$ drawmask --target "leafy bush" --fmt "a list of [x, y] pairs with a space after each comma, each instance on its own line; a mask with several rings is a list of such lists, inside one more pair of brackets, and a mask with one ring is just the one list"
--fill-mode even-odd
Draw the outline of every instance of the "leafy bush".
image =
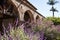
[[[34, 31], [38, 32], [40, 34], [40, 38], [39, 38], [40, 40], [60, 40], [60, 32], [59, 31], [58, 32], [56, 28], [46, 27], [46, 28], [45, 27], [40, 27], [40, 28], [38, 27], [39, 29], [37, 29], [38, 31], [37, 31], [34, 29]], [[41, 29], [41, 30], [40, 30]]]
[[[11, 32], [10, 32], [12, 37], [13, 37], [14, 40], [17, 40], [17, 39], [20, 40], [29, 40], [28, 37], [29, 36], [26, 36], [23, 30], [19, 28], [15, 30], [11, 30]], [[15, 38], [16, 39], [14, 39], [14, 38]]]
[[1, 34], [0, 39], [1, 40], [29, 40], [28, 35], [26, 36], [23, 30], [19, 28], [15, 30], [13, 29], [10, 30], [10, 34], [6, 35], [5, 33], [3, 36]]
[[54, 17], [55, 18], [51, 17], [48, 17], [45, 19], [50, 20], [55, 24], [53, 25], [59, 25], [60, 23], [60, 18]]
[[[11, 27], [9, 32], [7, 31], [8, 34], [6, 34], [5, 32], [3, 36], [0, 34], [0, 40], [60, 40], [60, 26], [58, 22], [60, 22], [59, 20], [58, 22], [55, 22], [57, 20], [56, 18], [53, 19], [53, 18], [47, 18], [47, 20], [46, 19], [45, 20], [41, 21], [40, 20], [37, 23], [29, 23], [30, 25], [27, 26], [27, 25], [24, 24], [20, 26], [15, 29], [12, 28], [11, 25], [9, 27]], [[51, 20], [53, 20], [53, 22]], [[57, 25], [57, 26], [54, 26]], [[54, 24], [53, 23], [54, 23]], [[56, 23], [56, 24], [55, 23]], [[55, 25], [54, 25], [55, 24]]]

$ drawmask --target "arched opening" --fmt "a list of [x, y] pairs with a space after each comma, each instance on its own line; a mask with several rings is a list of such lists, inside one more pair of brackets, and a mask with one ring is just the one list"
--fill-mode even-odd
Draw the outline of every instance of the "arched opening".
[[29, 10], [27, 10], [24, 14], [24, 20], [26, 23], [24, 29], [26, 33], [30, 33], [32, 30], [31, 31], [32, 26], [31, 23], [33, 23], [34, 19], [32, 12]]
[[30, 22], [34, 20], [33, 14], [32, 14], [29, 10], [25, 12], [24, 15], [24, 21], [27, 22], [29, 21]]
[[37, 14], [36, 19], [36, 23], [39, 24], [40, 20], [39, 16]]
[[39, 18], [39, 17], [37, 14], [36, 18], [36, 22]]
[[36, 18], [36, 22], [37, 26], [40, 26], [41, 25], [41, 21], [39, 15], [37, 15]]
[[31, 20], [30, 16], [27, 11], [24, 15], [24, 20], [26, 21], [30, 21], [28, 20], [32, 21]]

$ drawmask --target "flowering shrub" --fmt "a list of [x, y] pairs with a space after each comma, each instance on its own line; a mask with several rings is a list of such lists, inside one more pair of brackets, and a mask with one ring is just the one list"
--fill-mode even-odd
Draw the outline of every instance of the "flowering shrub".
[[51, 17], [49, 17], [45, 19], [53, 21], [54, 25], [59, 25], [60, 23], [60, 18], [54, 17], [55, 18]]
[[19, 29], [13, 30], [15, 29], [11, 29], [9, 34], [8, 35], [4, 34], [3, 37], [1, 34], [0, 36], [0, 40], [29, 40], [28, 37], [28, 35], [26, 36], [23, 30], [18, 28]]
[[[38, 39], [43, 40], [60, 40], [60, 25], [56, 25], [52, 22], [54, 21], [48, 20], [44, 19], [46, 20], [40, 22], [40, 26], [37, 26], [33, 28], [34, 33], [35, 32], [38, 32], [40, 34], [40, 38]], [[41, 22], [42, 22], [42, 23], [41, 24]]]
[[[11, 27], [13, 26], [9, 23], [8, 28], [7, 26], [7, 30], [4, 26], [4, 24], [2, 24], [2, 25], [4, 29], [4, 35], [1, 35], [0, 33], [0, 40], [60, 40], [60, 25], [54, 25], [53, 21], [49, 20], [44, 19], [46, 20], [41, 21], [43, 20], [40, 20], [35, 23], [32, 21], [31, 23], [27, 22], [20, 25], [20, 26], [13, 28], [15, 27]], [[15, 22], [16, 25], [15, 26], [19, 25], [18, 24], [18, 19], [16, 23]]]

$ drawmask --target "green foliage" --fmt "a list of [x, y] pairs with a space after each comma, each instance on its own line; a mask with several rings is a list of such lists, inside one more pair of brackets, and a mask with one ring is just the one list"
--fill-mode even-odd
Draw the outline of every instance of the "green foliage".
[[60, 23], [60, 18], [54, 17], [55, 18], [51, 17], [48, 17], [45, 19], [50, 20], [55, 24], [53, 25], [59, 25]]
[[38, 28], [38, 26], [33, 29], [35, 32], [42, 31], [44, 32], [44, 37], [48, 38], [45, 40], [60, 40], [60, 32], [58, 31], [57, 30], [54, 26], [54, 28], [50, 27], [39, 26]]
[[35, 33], [39, 31], [40, 31], [40, 27], [39, 26], [35, 26], [37, 27], [32, 28], [33, 32], [35, 32]]
[[[8, 35], [4, 34], [3, 36], [0, 36], [0, 40], [11, 40], [11, 39], [12, 38], [12, 39], [13, 40], [29, 40], [29, 39], [28, 35], [25, 35], [24, 31], [22, 29], [18, 28], [17, 29], [13, 30], [15, 29], [11, 29], [10, 32], [9, 36], [8, 38]], [[9, 37], [11, 37], [10, 39]]]
[[26, 36], [23, 30], [19, 28], [15, 30], [12, 29], [10, 33], [12, 37], [16, 38], [14, 40], [20, 39], [18, 40], [29, 40], [28, 37], [29, 36]]

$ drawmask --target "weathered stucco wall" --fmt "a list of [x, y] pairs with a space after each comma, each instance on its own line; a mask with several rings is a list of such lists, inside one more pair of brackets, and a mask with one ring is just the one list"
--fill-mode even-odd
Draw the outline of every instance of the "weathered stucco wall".
[[[24, 13], [29, 10], [32, 15], [33, 15], [34, 19], [35, 22], [36, 20], [37, 15], [40, 17], [38, 18], [42, 20], [44, 17], [40, 15], [36, 12], [30, 8], [26, 5], [22, 3], [15, 0], [12, 0], [12, 1], [16, 6], [18, 8], [20, 20], [23, 21], [24, 21]], [[32, 16], [31, 15], [31, 17], [32, 17]]]

